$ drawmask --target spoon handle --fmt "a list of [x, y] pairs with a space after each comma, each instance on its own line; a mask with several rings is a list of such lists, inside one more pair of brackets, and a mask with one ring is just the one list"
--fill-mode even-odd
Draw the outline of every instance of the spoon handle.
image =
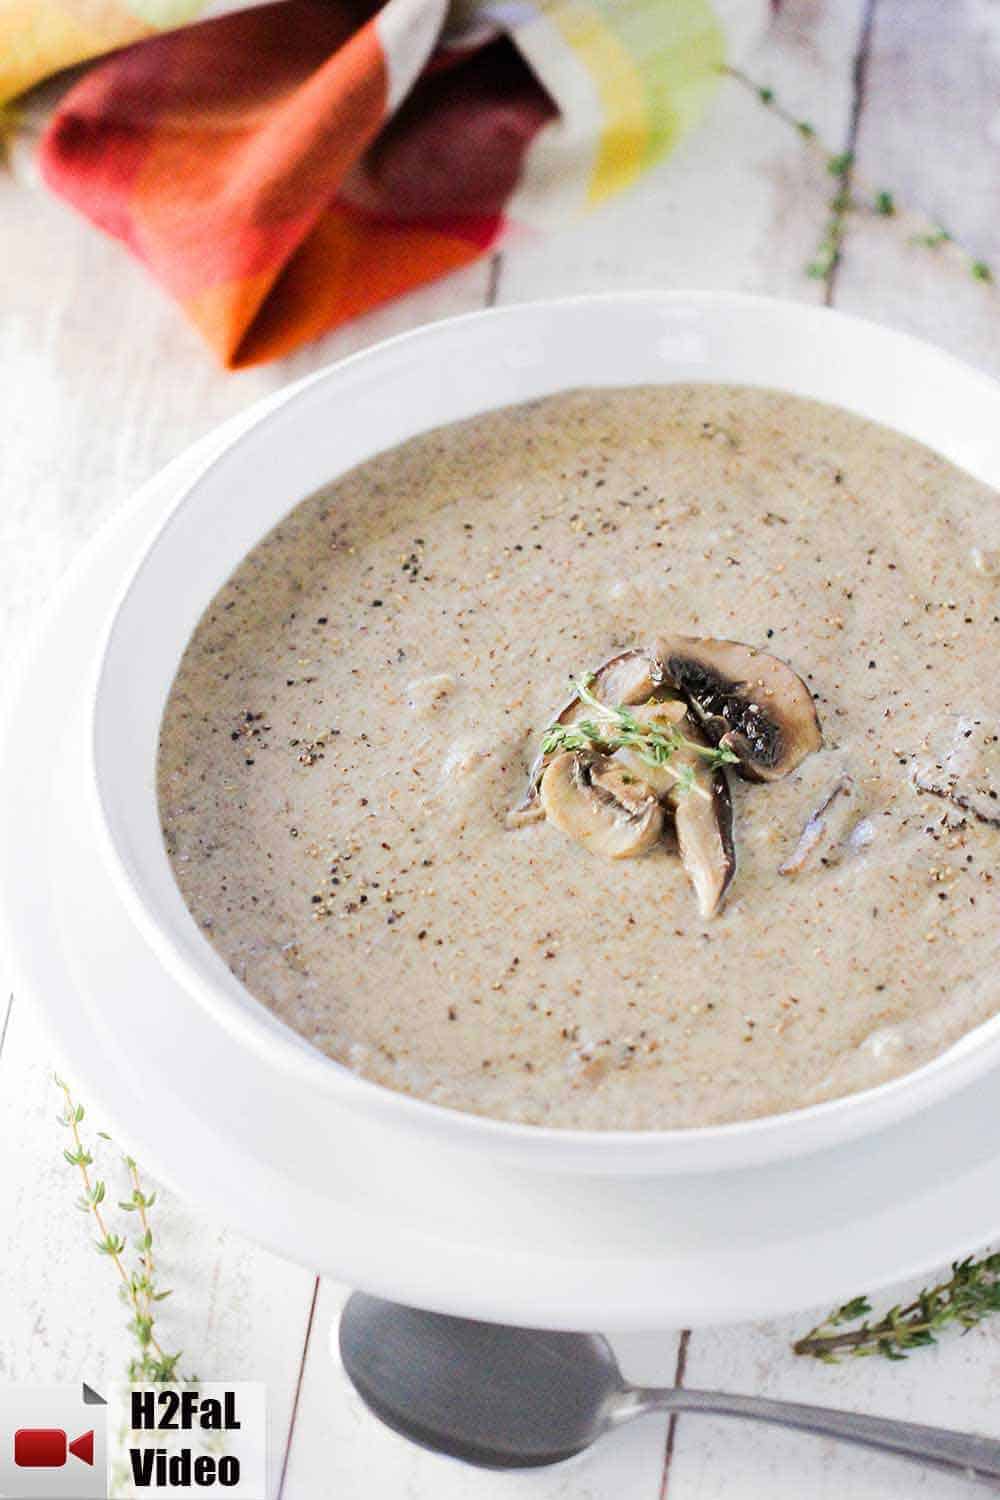
[[616, 1423], [652, 1410], [697, 1412], [755, 1420], [835, 1439], [908, 1458], [929, 1466], [1000, 1486], [1000, 1440], [875, 1416], [762, 1398], [680, 1388], [660, 1389], [630, 1389], [612, 1420]]

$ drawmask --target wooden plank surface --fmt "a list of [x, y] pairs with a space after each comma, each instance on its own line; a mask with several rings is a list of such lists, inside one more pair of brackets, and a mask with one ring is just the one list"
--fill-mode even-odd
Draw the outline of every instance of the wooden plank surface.
[[[868, 180], [891, 189], [901, 205], [915, 208], [956, 236], [972, 257], [982, 257], [1000, 278], [1000, 9], [993, 0], [962, 0], [942, 5], [936, 0], [876, 0], [857, 139], [857, 169]], [[958, 258], [915, 245], [893, 220], [861, 217], [851, 223], [836, 284], [836, 305], [917, 334], [994, 373], [1000, 373], [1000, 303], [996, 289], [975, 281]]]
[[[0, 188], [5, 295], [0, 337], [7, 423], [0, 458], [0, 626], [7, 651], [14, 651], [67, 563], [98, 523], [174, 453], [265, 391], [386, 334], [487, 303], [618, 286], [723, 286], [823, 301], [920, 332], [988, 368], [1000, 370], [1000, 321], [995, 296], [944, 258], [910, 245], [893, 220], [864, 219], [850, 225], [840, 266], [828, 282], [803, 276], [825, 222], [832, 184], [794, 134], [736, 83], [724, 85], [702, 130], [632, 194], [589, 220], [417, 294], [275, 366], [231, 376], [218, 372], [177, 314], [126, 256], [45, 194], [32, 179], [29, 129]], [[416, 1500], [489, 1500], [517, 1490], [538, 1500], [572, 1496], [632, 1500], [831, 1500], [844, 1494], [875, 1500], [903, 1491], [922, 1500], [957, 1500], [965, 1485], [804, 1438], [697, 1418], [649, 1419], [607, 1441], [589, 1460], [521, 1478], [476, 1474], [409, 1448], [368, 1418], [329, 1355], [328, 1334], [344, 1291], [284, 1263], [167, 1196], [158, 1207], [165, 1283], [178, 1289], [163, 1314], [166, 1331], [201, 1374], [267, 1380], [271, 1406], [271, 1495], [287, 1500], [362, 1500], [406, 1494]], [[782, 0], [771, 35], [747, 67], [839, 149], [855, 144], [858, 172], [947, 225], [976, 254], [1000, 264], [1000, 11], [994, 0]], [[122, 1312], [108, 1268], [98, 1262], [65, 1165], [46, 1041], [28, 1007], [0, 989], [0, 1171], [5, 1188], [7, 1253], [0, 1257], [0, 1380], [110, 1379], [127, 1357]], [[682, 1363], [686, 1382], [827, 1402], [1000, 1433], [993, 1392], [1000, 1360], [1000, 1329], [984, 1328], [898, 1367], [879, 1361], [807, 1368], [787, 1348], [810, 1316], [776, 1324], [617, 1341], [623, 1367], [636, 1379], [670, 1384]], [[53, 97], [43, 92], [29, 107], [29, 127], [37, 128]]]
[[[687, 1386], [758, 1394], [780, 1399], [873, 1412], [897, 1418], [1000, 1436], [1000, 1406], [996, 1399], [996, 1370], [1000, 1347], [1000, 1330], [985, 1326], [897, 1365], [881, 1359], [857, 1359], [832, 1367], [792, 1356], [789, 1345], [811, 1325], [808, 1314], [748, 1328], [701, 1331], [691, 1337], [686, 1368]], [[669, 1500], [822, 1500], [888, 1500], [901, 1494], [908, 1500], [964, 1500], [971, 1495], [968, 1481], [917, 1468], [885, 1456], [773, 1428], [698, 1417], [681, 1417], [671, 1466]], [[886, 1293], [886, 1307], [895, 1296], [919, 1290], [916, 1286]]]

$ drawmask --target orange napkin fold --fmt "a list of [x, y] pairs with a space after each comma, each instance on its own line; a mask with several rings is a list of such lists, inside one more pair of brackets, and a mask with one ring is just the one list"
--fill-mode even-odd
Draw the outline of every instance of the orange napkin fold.
[[102, 229], [121, 240], [176, 300], [225, 364], [236, 367], [278, 357], [346, 320], [475, 259], [499, 240], [530, 143], [557, 112], [552, 100], [510, 40], [483, 26], [465, 43], [439, 44], [443, 8], [434, 0], [280, 0], [152, 37], [106, 58], [67, 93], [41, 143], [41, 168], [47, 183]]

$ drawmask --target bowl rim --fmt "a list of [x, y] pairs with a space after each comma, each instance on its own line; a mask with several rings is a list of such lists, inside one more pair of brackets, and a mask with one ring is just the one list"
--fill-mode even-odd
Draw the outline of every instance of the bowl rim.
[[[525, 1148], [569, 1168], [588, 1171], [619, 1167], [631, 1156], [634, 1170], [719, 1170], [808, 1153], [889, 1126], [969, 1084], [1000, 1061], [1000, 1010], [912, 1071], [857, 1091], [790, 1110], [725, 1123], [656, 1129], [586, 1129], [512, 1121], [447, 1106], [367, 1079], [319, 1050], [274, 1015], [243, 985], [246, 1002], [226, 993], [191, 962], [142, 895], [114, 832], [101, 769], [99, 722], [108, 681], [108, 657], [125, 607], [140, 586], [147, 566], [165, 534], [251, 436], [268, 439], [304, 393], [398, 350], [416, 350], [466, 328], [552, 314], [560, 316], [623, 305], [739, 312], [749, 310], [802, 320], [803, 329], [836, 323], [939, 364], [943, 373], [982, 390], [1000, 408], [1000, 382], [928, 341], [857, 315], [792, 299], [723, 291], [668, 291], [652, 288], [579, 294], [480, 309], [413, 328], [334, 361], [289, 386], [276, 405], [273, 392], [256, 403], [261, 414], [241, 428], [176, 496], [150, 532], [110, 606], [85, 692], [89, 762], [86, 782], [101, 856], [133, 921], [161, 963], [233, 1037], [321, 1091], [354, 1103], [386, 1122], [447, 1138], [450, 1144], [490, 1146], [526, 1161]], [[215, 953], [188, 910], [189, 920], [208, 952]], [[271, 520], [273, 526], [299, 502], [295, 501]], [[710, 375], [705, 383], [723, 383]], [[333, 472], [331, 483], [346, 469]]]

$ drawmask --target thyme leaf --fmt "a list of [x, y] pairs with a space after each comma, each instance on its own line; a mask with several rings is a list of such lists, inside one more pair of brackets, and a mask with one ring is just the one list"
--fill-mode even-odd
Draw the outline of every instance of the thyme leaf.
[[695, 784], [694, 767], [690, 763], [676, 767], [670, 764], [679, 750], [696, 754], [712, 769], [739, 761], [738, 757], [727, 748], [704, 745], [685, 736], [679, 728], [640, 721], [632, 709], [624, 705], [612, 706], [601, 703], [590, 690], [593, 675], [587, 675], [573, 681], [577, 696], [592, 712], [591, 716], [568, 724], [552, 723], [543, 733], [540, 747], [544, 756], [566, 751], [575, 752], [594, 750], [609, 752], [619, 749], [629, 749], [650, 766], [667, 769], [674, 775], [679, 792], [695, 791], [706, 798], [709, 794]]
[[[91, 1217], [100, 1236], [95, 1240], [96, 1251], [112, 1260], [120, 1280], [120, 1293], [131, 1314], [128, 1325], [138, 1348], [128, 1364], [128, 1381], [166, 1383], [195, 1378], [177, 1374], [181, 1353], [165, 1353], [155, 1329], [155, 1306], [171, 1294], [158, 1286], [153, 1249], [154, 1238], [148, 1212], [156, 1201], [156, 1192], [144, 1192], [136, 1161], [126, 1154], [123, 1158], [130, 1194], [127, 1200], [119, 1201], [118, 1206], [123, 1211], [137, 1214], [140, 1233], [133, 1242], [137, 1255], [133, 1266], [128, 1263], [129, 1245], [125, 1237], [109, 1227], [106, 1217], [107, 1186], [104, 1180], [92, 1177], [94, 1154], [84, 1145], [79, 1127], [85, 1116], [84, 1106], [74, 1101], [69, 1085], [56, 1075], [53, 1080], [62, 1092], [66, 1106], [58, 1121], [69, 1130], [73, 1148], [62, 1151], [65, 1161], [79, 1171], [83, 1189], [76, 1206]], [[104, 1140], [110, 1139], [103, 1130], [96, 1132]]]
[[913, 1349], [934, 1345], [941, 1330], [955, 1325], [965, 1332], [1000, 1310], [1000, 1253], [990, 1253], [977, 1260], [972, 1257], [952, 1263], [950, 1278], [923, 1290], [905, 1306], [895, 1306], [875, 1319], [868, 1298], [860, 1295], [832, 1311], [826, 1319], [793, 1344], [793, 1353], [836, 1364], [843, 1356], [862, 1357], [877, 1355], [895, 1361], [906, 1359]]

